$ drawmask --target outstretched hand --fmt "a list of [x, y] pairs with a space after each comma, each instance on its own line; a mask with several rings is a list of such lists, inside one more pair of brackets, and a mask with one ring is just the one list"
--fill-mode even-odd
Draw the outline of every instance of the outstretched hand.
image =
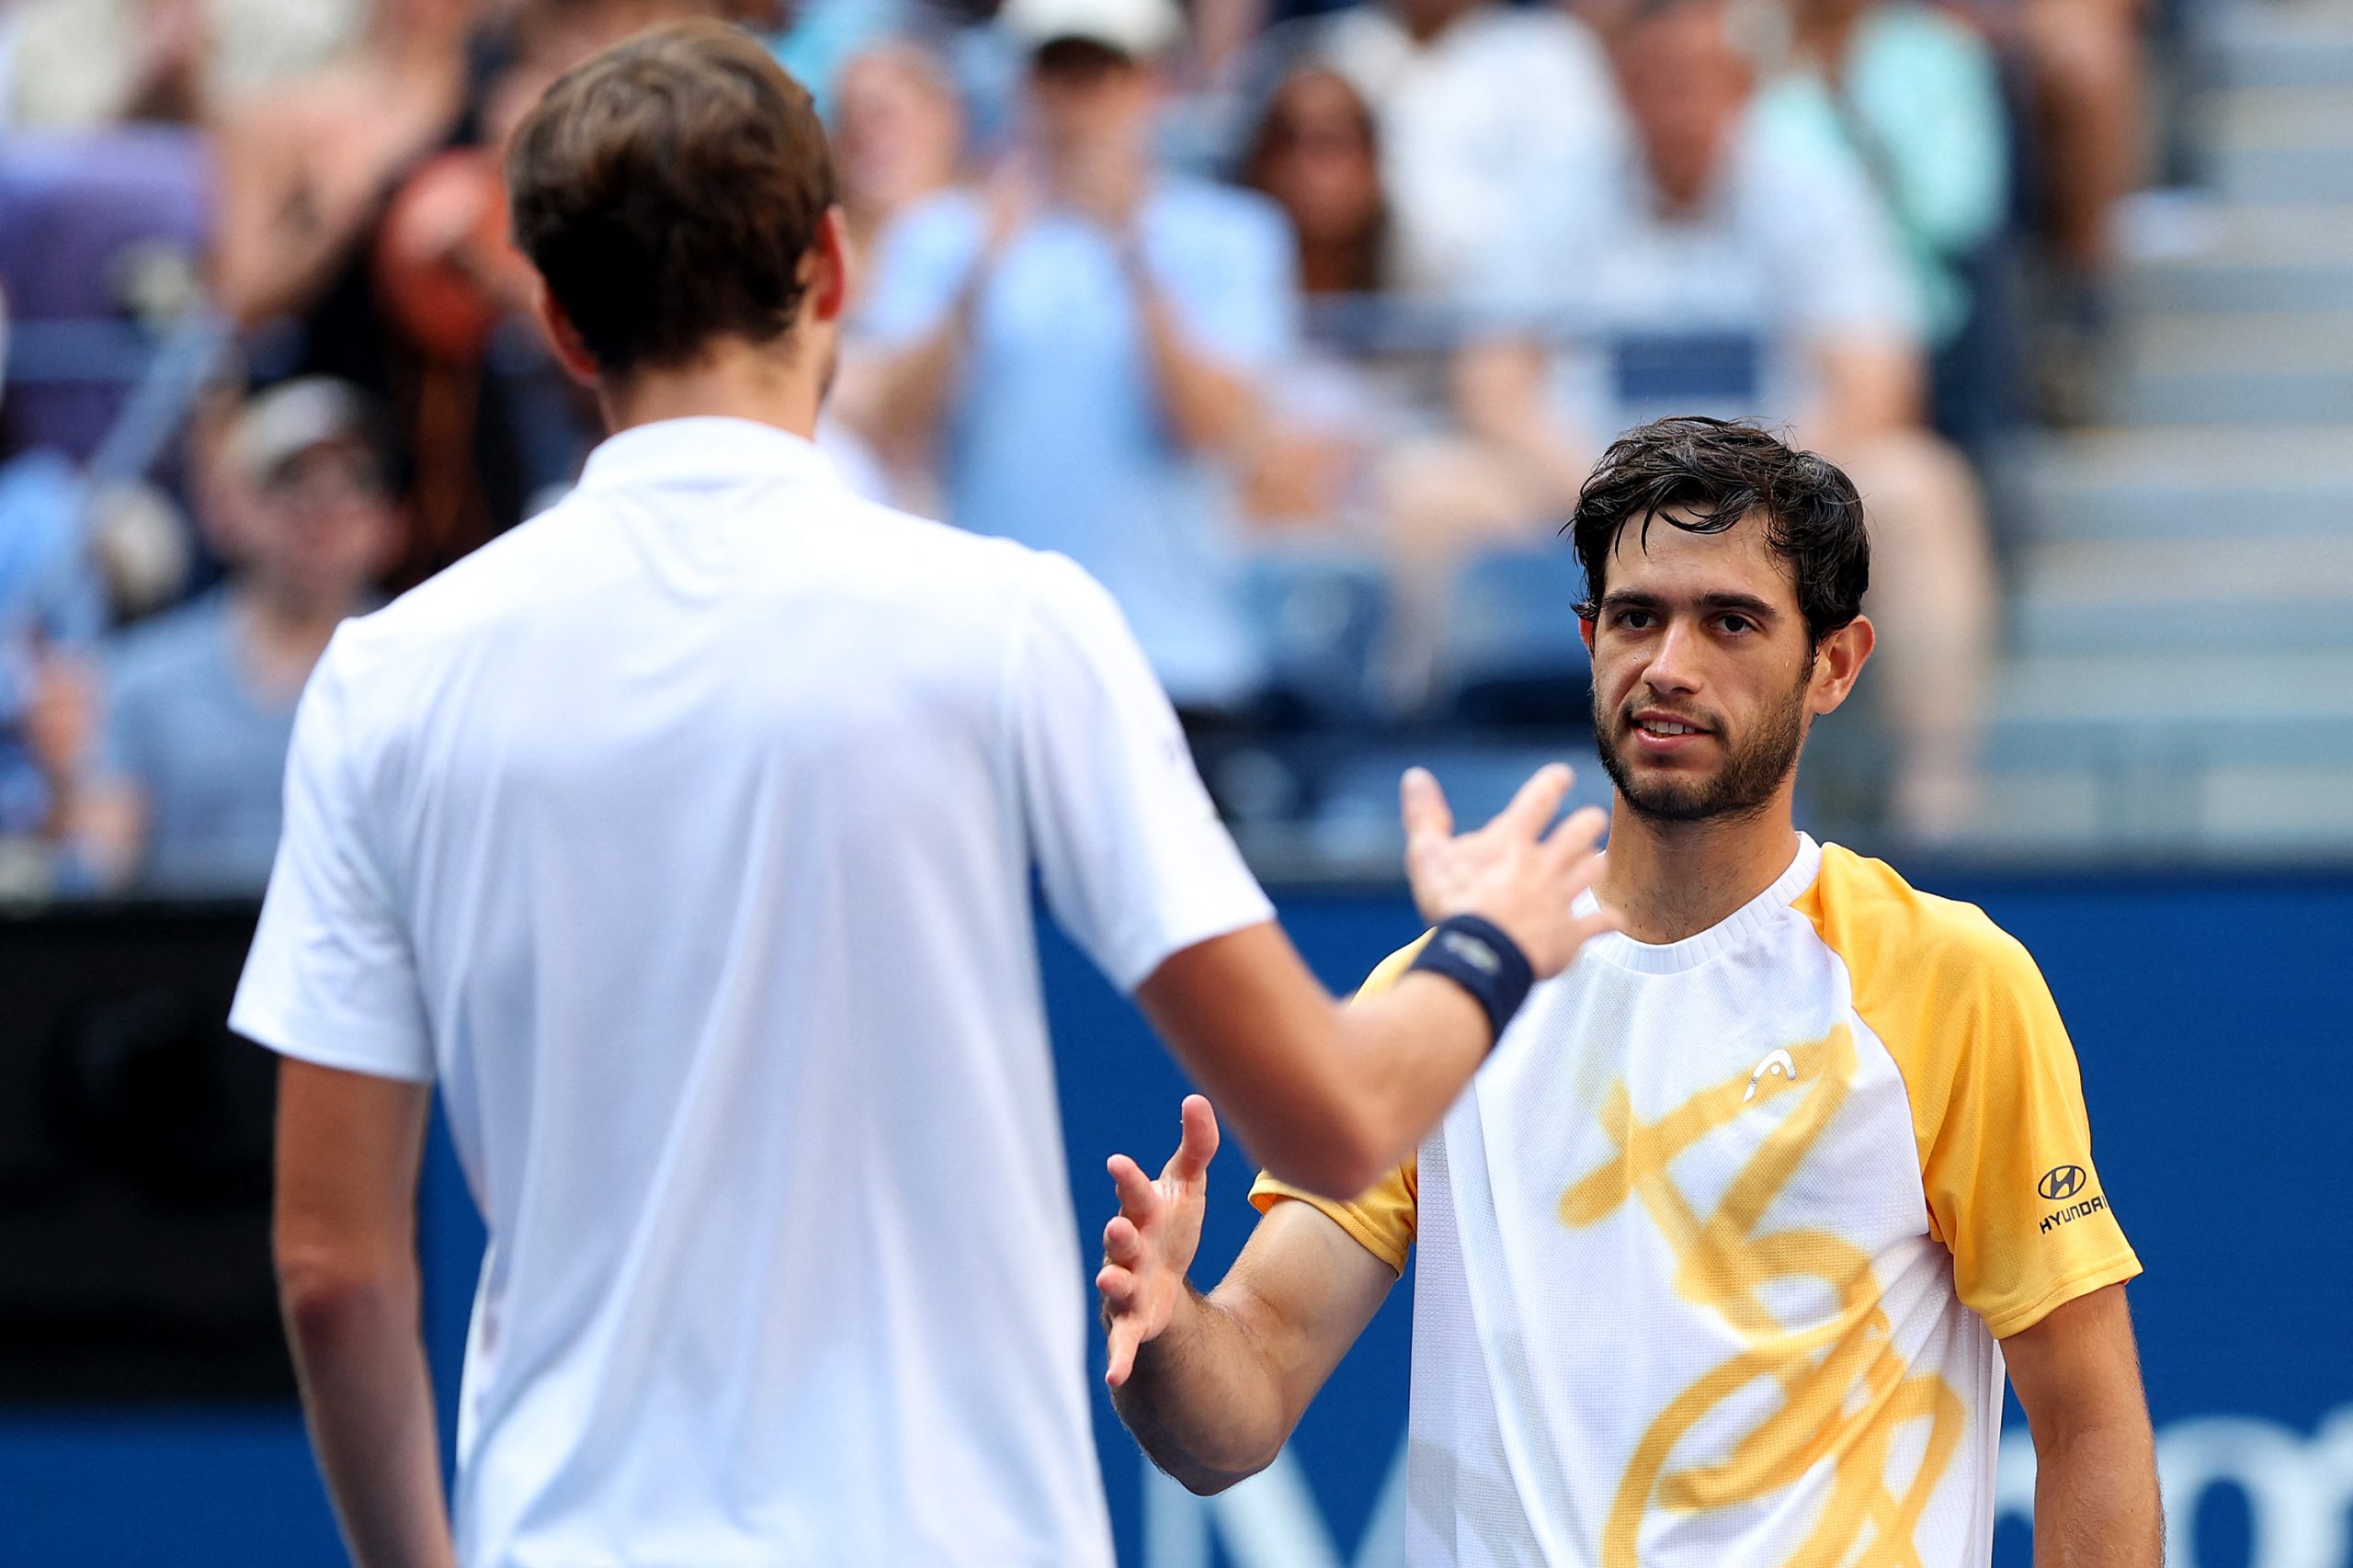
[[1546, 833], [1574, 778], [1567, 766], [1554, 763], [1538, 771], [1485, 827], [1457, 835], [1451, 812], [1435, 778], [1423, 768], [1408, 769], [1401, 783], [1401, 804], [1407, 842], [1405, 866], [1420, 914], [1431, 926], [1455, 915], [1475, 914], [1497, 926], [1520, 947], [1540, 980], [1565, 969], [1587, 939], [1619, 924], [1607, 909], [1579, 915], [1574, 906], [1578, 896], [1593, 886], [1602, 869], [1597, 846], [1608, 826], [1608, 816], [1598, 807], [1585, 807]]
[[1138, 1349], [1166, 1330], [1187, 1289], [1186, 1275], [1198, 1246], [1206, 1198], [1207, 1171], [1219, 1144], [1218, 1123], [1209, 1100], [1196, 1093], [1182, 1102], [1180, 1143], [1154, 1182], [1129, 1156], [1116, 1153], [1106, 1163], [1120, 1201], [1120, 1211], [1107, 1224], [1104, 1233], [1105, 1262], [1095, 1280], [1104, 1301], [1108, 1355], [1107, 1384], [1117, 1390], [1129, 1380]]

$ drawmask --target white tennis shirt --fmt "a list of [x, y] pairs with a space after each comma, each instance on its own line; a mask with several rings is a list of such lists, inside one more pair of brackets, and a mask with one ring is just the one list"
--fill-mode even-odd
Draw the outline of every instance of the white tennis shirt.
[[694, 418], [633, 428], [598, 448], [573, 497], [336, 635], [303, 697], [288, 771], [286, 832], [231, 1025], [277, 1051], [340, 1069], [440, 1085], [459, 1153], [491, 1233], [464, 1368], [455, 1518], [466, 1565], [1106, 1564], [1112, 1559], [1085, 1391], [1086, 1301], [1034, 949], [1028, 877], [1112, 981], [1130, 990], [1176, 949], [1271, 916], [1199, 782], [1173, 713], [1108, 596], [1066, 559], [914, 519], [852, 497], [810, 444], [754, 423]]

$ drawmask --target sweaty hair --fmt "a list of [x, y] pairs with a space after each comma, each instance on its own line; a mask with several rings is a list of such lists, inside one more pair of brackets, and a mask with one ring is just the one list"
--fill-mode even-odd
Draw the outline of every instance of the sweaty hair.
[[809, 95], [749, 36], [716, 21], [689, 21], [650, 29], [587, 61], [558, 80], [517, 133], [506, 165], [516, 242], [535, 264], [604, 375], [689, 363], [717, 336], [771, 342], [790, 330], [805, 289], [799, 271], [837, 189], [830, 153]]
[[1752, 513], [1761, 515], [1769, 548], [1789, 572], [1813, 643], [1858, 618], [1869, 582], [1870, 551], [1862, 504], [1854, 484], [1841, 470], [1814, 453], [1792, 449], [1756, 425], [1693, 416], [1662, 418], [1629, 431], [1611, 445], [1583, 488], [1568, 528], [1586, 578], [1587, 598], [1576, 608], [1580, 617], [1593, 619], [1606, 593], [1606, 565], [1625, 528], [1637, 525], [1643, 541], [1654, 519], [1695, 534], [1723, 533]]

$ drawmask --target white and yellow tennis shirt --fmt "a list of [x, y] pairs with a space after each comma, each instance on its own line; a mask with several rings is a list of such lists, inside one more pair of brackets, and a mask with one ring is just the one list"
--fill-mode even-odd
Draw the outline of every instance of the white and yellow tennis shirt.
[[[1808, 840], [1773, 886], [1715, 927], [1668, 946], [1605, 936], [1535, 993], [1417, 1159], [1353, 1203], [1317, 1205], [1394, 1269], [1420, 1242], [1411, 1381], [1408, 1561], [1415, 1567], [1523, 1564], [1732, 1568], [1980, 1565], [1988, 1560], [2004, 1369], [1995, 1340], [2030, 1326], [2061, 1303], [2140, 1272], [2096, 1176], [2075, 1055], [2045, 983], [2025, 950], [1973, 907], [1915, 892], [1883, 864]], [[1410, 963], [1411, 948], [1381, 966], [1367, 988], [1388, 984]], [[1262, 1177], [1252, 1198], [1262, 1209], [1297, 1194]]]

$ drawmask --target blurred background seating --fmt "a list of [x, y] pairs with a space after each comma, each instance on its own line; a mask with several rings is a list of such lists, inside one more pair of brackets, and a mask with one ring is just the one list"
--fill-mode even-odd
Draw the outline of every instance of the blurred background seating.
[[[2353, 843], [2353, 713], [2342, 702], [2345, 523], [2353, 495], [2353, 191], [2341, 176], [2353, 112], [2353, 27], [2292, 0], [2136, 9], [2131, 0], [1108, 1], [1092, 6], [807, 0], [20, 0], [0, 15], [0, 278], [11, 322], [0, 423], [0, 886], [126, 887], [70, 852], [63, 751], [97, 756], [119, 704], [108, 631], [249, 576], [234, 540], [252, 484], [223, 454], [245, 399], [279, 381], [324, 374], [381, 407], [403, 547], [371, 588], [394, 593], [561, 495], [599, 431], [528, 320], [531, 280], [506, 243], [498, 161], [505, 136], [552, 76], [606, 42], [666, 15], [722, 15], [770, 37], [826, 108], [863, 273], [857, 326], [823, 437], [853, 483], [903, 506], [1071, 552], [1114, 588], [1187, 714], [1220, 800], [1271, 843], [1388, 843], [1311, 831], [1356, 772], [1406, 744], [1580, 745], [1586, 700], [1562, 524], [1586, 467], [1615, 429], [1667, 409], [1758, 416], [1849, 467], [1874, 510], [1883, 654], [1859, 710], [1824, 734], [1811, 820], [1858, 843], [1967, 853], [2271, 854]], [[2246, 744], [2293, 713], [2297, 753]]]

